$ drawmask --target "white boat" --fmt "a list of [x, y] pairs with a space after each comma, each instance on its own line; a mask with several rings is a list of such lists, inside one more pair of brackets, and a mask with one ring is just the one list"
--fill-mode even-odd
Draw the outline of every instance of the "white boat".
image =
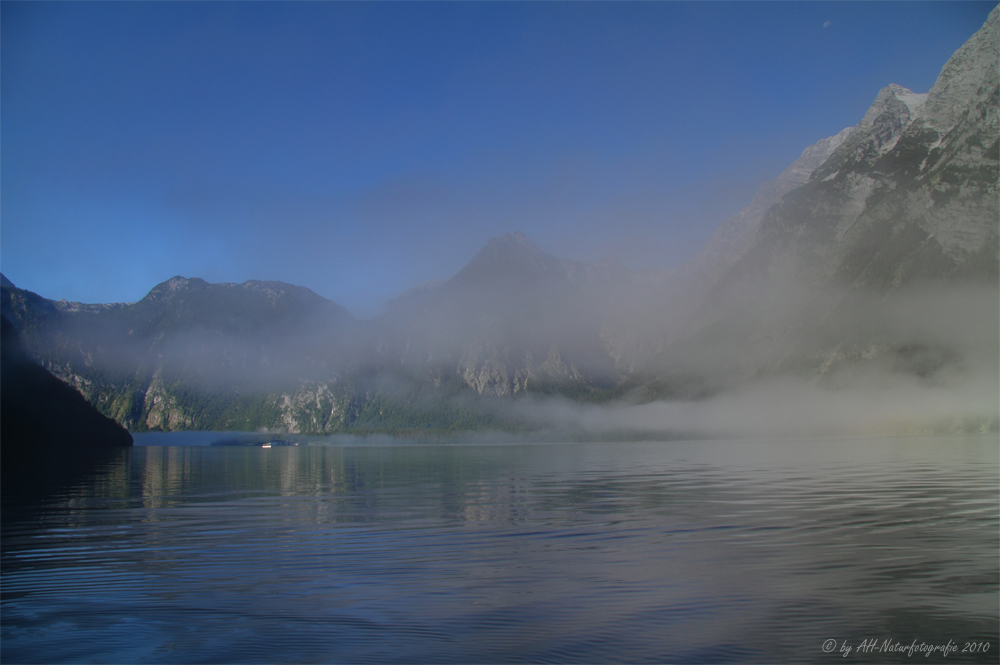
[[269, 442], [267, 442], [262, 444], [262, 448], [271, 448], [271, 443]]

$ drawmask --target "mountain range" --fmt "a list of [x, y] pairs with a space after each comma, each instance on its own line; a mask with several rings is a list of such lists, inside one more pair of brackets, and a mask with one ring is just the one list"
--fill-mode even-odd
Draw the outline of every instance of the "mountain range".
[[158, 285], [137, 303], [89, 305], [44, 299], [3, 279], [3, 316], [18, 330], [28, 354], [111, 418], [133, 431], [190, 429], [273, 430], [302, 433], [522, 428], [515, 406], [523, 398], [560, 396], [578, 403], [637, 404], [658, 400], [703, 400], [777, 377], [791, 376], [816, 384], [844, 387], [877, 373], [940, 386], [973, 379], [997, 389], [1000, 263], [1000, 86], [997, 66], [999, 9], [994, 9], [983, 28], [949, 59], [931, 90], [920, 95], [895, 84], [884, 87], [859, 123], [809, 147], [776, 179], [763, 185], [746, 208], [722, 223], [700, 254], [673, 271], [631, 271], [613, 260], [588, 264], [556, 258], [519, 232], [492, 239], [452, 278], [416, 287], [398, 297], [374, 320], [356, 320], [347, 310], [303, 287], [276, 282], [217, 284], [179, 276]]

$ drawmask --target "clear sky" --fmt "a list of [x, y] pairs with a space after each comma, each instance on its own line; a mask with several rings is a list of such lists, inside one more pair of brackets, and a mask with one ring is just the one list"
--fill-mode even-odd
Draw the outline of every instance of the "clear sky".
[[396, 3], [117, 3], [1, 3], [0, 11], [0, 270], [16, 284], [50, 298], [98, 302], [139, 300], [154, 285], [177, 274], [215, 281], [278, 280], [306, 286], [364, 316], [373, 315], [382, 302], [425, 280], [446, 278], [461, 268], [489, 238], [519, 229], [555, 255], [587, 261], [615, 255], [632, 268], [672, 268], [697, 253], [719, 222], [747, 203], [760, 182], [774, 177], [808, 145], [859, 121], [881, 87], [893, 82], [926, 93], [949, 56], [980, 27], [996, 2]]

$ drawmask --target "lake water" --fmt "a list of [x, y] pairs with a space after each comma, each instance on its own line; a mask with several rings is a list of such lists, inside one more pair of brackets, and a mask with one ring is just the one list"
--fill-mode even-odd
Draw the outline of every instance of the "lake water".
[[4, 663], [274, 662], [421, 663], [998, 662], [998, 568], [1000, 521], [997, 436], [964, 437], [488, 445], [371, 445], [287, 447], [139, 447], [114, 452], [65, 476], [55, 487], [6, 482], [3, 507], [0, 643]]

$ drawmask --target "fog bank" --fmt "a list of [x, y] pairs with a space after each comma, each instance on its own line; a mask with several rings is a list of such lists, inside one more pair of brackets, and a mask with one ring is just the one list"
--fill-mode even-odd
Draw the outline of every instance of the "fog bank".
[[628, 433], [655, 435], [710, 437], [804, 436], [864, 434], [905, 434], [951, 432], [996, 431], [1000, 420], [999, 394], [996, 376], [984, 374], [960, 385], [934, 385], [903, 375], [870, 377], [865, 381], [856, 381], [848, 388], [834, 388], [811, 381], [787, 377], [766, 380], [700, 401], [657, 401], [645, 404], [603, 406], [579, 404], [560, 397], [519, 403], [518, 413], [529, 422], [541, 427], [553, 427], [592, 435]]

